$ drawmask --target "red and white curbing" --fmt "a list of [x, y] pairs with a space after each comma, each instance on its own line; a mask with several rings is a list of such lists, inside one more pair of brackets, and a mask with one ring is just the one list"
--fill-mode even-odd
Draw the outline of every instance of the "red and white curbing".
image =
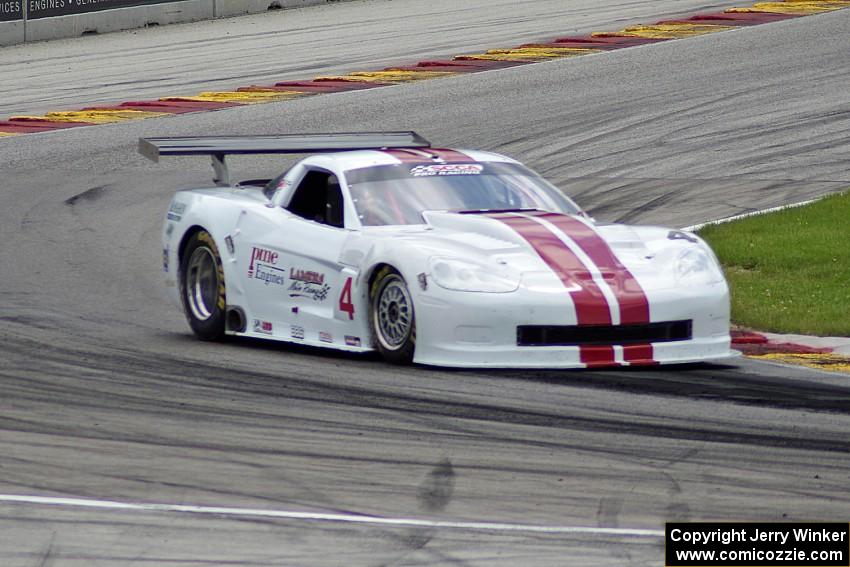
[[745, 329], [732, 329], [732, 346], [747, 355], [757, 355], [774, 353], [795, 354], [832, 354], [846, 356], [850, 356], [850, 337], [823, 337], [794, 334], [781, 334], [753, 331]]
[[788, 209], [796, 208], [810, 204], [820, 200], [820, 198], [816, 198], [800, 202], [760, 210], [752, 211], [719, 219], [697, 224], [680, 229], [687, 232], [695, 232], [700, 230], [705, 227], [715, 225], [723, 224], [741, 219], [780, 211]]

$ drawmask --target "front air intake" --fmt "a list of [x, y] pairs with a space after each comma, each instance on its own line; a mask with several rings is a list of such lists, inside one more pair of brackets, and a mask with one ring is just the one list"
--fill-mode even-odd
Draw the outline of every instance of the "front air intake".
[[584, 325], [564, 326], [526, 325], [517, 327], [517, 346], [571, 346], [594, 345], [622, 345], [663, 342], [683, 341], [692, 339], [692, 320], [675, 321], [641, 324], [619, 325]]

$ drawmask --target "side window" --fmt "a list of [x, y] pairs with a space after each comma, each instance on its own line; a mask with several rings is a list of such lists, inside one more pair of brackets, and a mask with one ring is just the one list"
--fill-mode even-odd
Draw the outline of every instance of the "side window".
[[342, 192], [337, 177], [330, 173], [321, 171], [309, 171], [297, 187], [287, 208], [291, 212], [306, 219], [339, 228], [344, 227], [343, 204]]
[[283, 173], [272, 179], [268, 182], [263, 190], [263, 192], [268, 199], [272, 199], [272, 198], [277, 190], [281, 185], [283, 183], [284, 179], [288, 172], [288, 170]]

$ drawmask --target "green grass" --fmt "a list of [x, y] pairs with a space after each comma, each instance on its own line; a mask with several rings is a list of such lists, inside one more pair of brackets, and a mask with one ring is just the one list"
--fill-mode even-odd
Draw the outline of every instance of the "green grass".
[[826, 336], [850, 336], [850, 193], [830, 196], [810, 205], [752, 217], [724, 224], [705, 227], [699, 233], [714, 249], [723, 266], [731, 288], [733, 322], [754, 329], [783, 333], [795, 333]]

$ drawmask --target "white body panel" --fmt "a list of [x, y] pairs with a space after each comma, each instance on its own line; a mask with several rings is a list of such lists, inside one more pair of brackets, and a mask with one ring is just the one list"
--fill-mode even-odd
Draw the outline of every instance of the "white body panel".
[[[233, 334], [360, 352], [372, 350], [373, 342], [368, 322], [370, 278], [378, 266], [390, 265], [404, 277], [415, 304], [417, 339], [414, 363], [459, 367], [493, 367], [586, 368], [595, 346], [518, 346], [518, 325], [574, 326], [580, 324], [577, 283], [572, 289], [530, 241], [507, 224], [484, 215], [429, 212], [423, 225], [362, 227], [357, 220], [344, 179], [347, 169], [393, 163], [394, 158], [381, 151], [359, 151], [309, 157], [289, 171], [279, 189], [269, 197], [258, 187], [197, 189], [176, 193], [163, 232], [164, 270], [173, 300], [180, 306], [179, 285], [180, 245], [197, 228], [208, 230], [218, 245], [225, 274], [227, 305], [243, 310], [247, 323], [246, 331]], [[650, 323], [691, 320], [690, 339], [650, 343], [651, 358], [631, 356], [635, 364], [678, 363], [723, 359], [737, 354], [730, 350], [728, 286], [722, 277], [709, 282], [689, 281], [678, 273], [680, 260], [691, 249], [714, 258], [704, 243], [692, 235], [655, 227], [597, 226], [587, 219], [573, 216], [600, 237], [645, 293]], [[346, 219], [345, 228], [336, 228], [296, 216], [285, 209], [293, 189], [310, 166], [333, 172], [342, 182]], [[503, 271], [518, 280], [516, 290], [498, 293], [448, 290], [434, 282], [430, 261], [444, 256]], [[612, 276], [603, 270], [591, 271], [610, 308], [612, 325], [618, 325], [621, 311]], [[480, 152], [464, 152], [478, 161], [514, 162], [506, 157]], [[613, 341], [614, 365], [629, 365], [628, 354]], [[536, 222], [570, 246], [577, 245], [540, 218]]]

